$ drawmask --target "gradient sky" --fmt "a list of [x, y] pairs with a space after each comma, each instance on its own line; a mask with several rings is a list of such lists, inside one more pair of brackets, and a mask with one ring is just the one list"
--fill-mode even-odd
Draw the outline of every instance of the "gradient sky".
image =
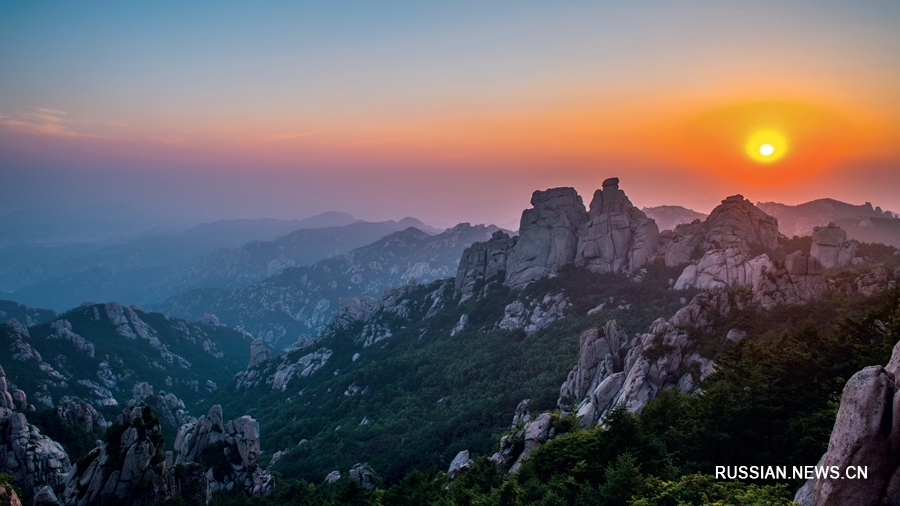
[[[116, 205], [202, 220], [243, 217], [302, 217], [332, 209], [371, 220], [415, 216], [434, 223], [515, 222], [535, 189], [574, 185], [587, 200], [603, 179], [616, 175], [636, 206], [680, 204], [706, 213], [728, 194], [741, 193], [752, 200], [795, 204], [826, 196], [900, 211], [900, 2], [774, 1], [672, 1], [660, 2], [320, 2], [0, 2], [0, 214], [23, 208]], [[760, 128], [775, 128], [786, 136], [790, 149], [777, 163], [759, 164], [745, 155], [745, 140]]]

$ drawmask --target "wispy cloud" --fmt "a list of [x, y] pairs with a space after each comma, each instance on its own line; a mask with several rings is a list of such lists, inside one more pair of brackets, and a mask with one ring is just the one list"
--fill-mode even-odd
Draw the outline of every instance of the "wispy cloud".
[[67, 137], [107, 138], [103, 136], [78, 131], [76, 127], [93, 123], [86, 121], [69, 119], [65, 111], [49, 108], [38, 107], [31, 111], [14, 113], [10, 115], [0, 114], [0, 123], [5, 129], [34, 134]]

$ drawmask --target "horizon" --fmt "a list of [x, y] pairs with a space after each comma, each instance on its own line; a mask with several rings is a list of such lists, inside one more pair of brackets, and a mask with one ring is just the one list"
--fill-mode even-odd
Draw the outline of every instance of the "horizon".
[[[892, 64], [900, 52], [900, 5], [875, 1], [845, 5], [718, 4], [676, 3], [517, 5], [460, 5], [272, 4], [266, 7], [159, 4], [152, 6], [41, 4], [3, 7], [0, 19], [0, 165], [5, 183], [0, 190], [0, 217], [20, 209], [122, 208], [199, 223], [227, 219], [297, 219], [337, 210], [371, 222], [412, 216], [429, 224], [481, 223], [501, 225], [516, 222], [534, 190], [573, 186], [586, 201], [605, 178], [616, 177], [636, 207], [678, 205], [706, 214], [728, 195], [741, 194], [752, 201], [795, 205], [825, 197], [900, 212], [900, 71]], [[763, 164], [744, 153], [748, 137], [762, 129], [775, 129], [786, 138], [782, 159]]]

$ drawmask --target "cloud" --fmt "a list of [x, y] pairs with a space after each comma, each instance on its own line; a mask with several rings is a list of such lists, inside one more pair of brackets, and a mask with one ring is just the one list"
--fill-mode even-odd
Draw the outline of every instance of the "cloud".
[[23, 112], [17, 112], [10, 115], [0, 114], [0, 123], [5, 129], [33, 134], [66, 137], [76, 137], [107, 138], [103, 136], [78, 131], [73, 128], [91, 122], [70, 119], [66, 117], [67, 113], [65, 111], [49, 108], [37, 107], [33, 111]]

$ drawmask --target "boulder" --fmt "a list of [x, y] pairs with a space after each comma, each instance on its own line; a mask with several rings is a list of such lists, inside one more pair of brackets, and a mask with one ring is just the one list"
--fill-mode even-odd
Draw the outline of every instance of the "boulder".
[[60, 503], [51, 486], [47, 485], [36, 492], [33, 498], [33, 506], [58, 506]]
[[456, 477], [458, 473], [466, 469], [471, 465], [472, 461], [470, 458], [468, 449], [458, 452], [458, 453], [451, 462], [447, 472], [449, 478], [452, 479]]
[[368, 466], [358, 463], [352, 467], [348, 473], [349, 480], [355, 482], [367, 490], [371, 490], [375, 488], [375, 476], [371, 469]]

